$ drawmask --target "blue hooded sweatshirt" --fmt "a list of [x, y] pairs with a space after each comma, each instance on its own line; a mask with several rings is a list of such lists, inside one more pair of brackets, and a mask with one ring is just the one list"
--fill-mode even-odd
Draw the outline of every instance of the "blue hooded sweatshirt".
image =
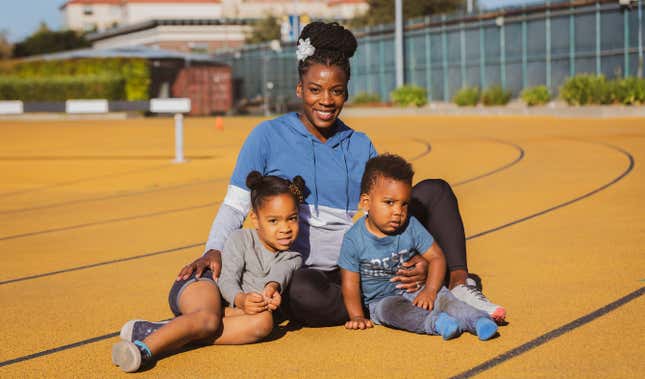
[[324, 143], [312, 135], [298, 117], [297, 113], [290, 113], [259, 124], [249, 135], [241, 148], [222, 208], [231, 208], [243, 217], [230, 222], [218, 231], [218, 219], [231, 212], [221, 209], [213, 224], [207, 247], [221, 249], [219, 241], [225, 240], [221, 233], [229, 233], [229, 227], [238, 228], [251, 207], [249, 190], [245, 184], [247, 175], [255, 170], [265, 175], [276, 175], [290, 180], [299, 174], [305, 181], [305, 203], [300, 205], [300, 232], [292, 249], [301, 253], [306, 266], [324, 270], [336, 269], [344, 232], [351, 227], [353, 217], [356, 213], [360, 195], [360, 183], [367, 160], [377, 155], [376, 150], [367, 136], [363, 133], [352, 130], [341, 121], [337, 119], [337, 132]]

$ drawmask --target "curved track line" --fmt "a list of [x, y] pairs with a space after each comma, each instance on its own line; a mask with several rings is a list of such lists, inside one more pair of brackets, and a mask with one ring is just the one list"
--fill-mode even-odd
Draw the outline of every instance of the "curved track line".
[[524, 158], [525, 154], [524, 149], [520, 146], [516, 144], [509, 142], [497, 139], [489, 138], [489, 140], [499, 143], [508, 145], [514, 147], [519, 153], [515, 160], [500, 167], [475, 177], [463, 180], [452, 185], [454, 187], [465, 184], [473, 181], [481, 179], [507, 169], [513, 166], [519, 162]]
[[[629, 162], [628, 168], [610, 182], [602, 186], [583, 195], [545, 210], [516, 220], [501, 226], [467, 237], [467, 240], [476, 238], [531, 219], [582, 200], [608, 188], [622, 179], [631, 172], [634, 166], [634, 158], [630, 153], [616, 146], [608, 144], [584, 141], [593, 144], [599, 144], [620, 152], [628, 158]], [[577, 328], [589, 322], [598, 317], [615, 309], [634, 298], [641, 296], [643, 292], [643, 287], [641, 289], [596, 311], [597, 315], [593, 313], [579, 319], [560, 328], [563, 332], [552, 331], [553, 336], [547, 338], [548, 333], [536, 339], [537, 346], [564, 333]], [[100, 341], [116, 336], [119, 332], [114, 332], [106, 335], [95, 337], [70, 344], [5, 361], [0, 362], [0, 367], [52, 354], [58, 352]], [[510, 353], [505, 355], [502, 361], [495, 362], [491, 367], [516, 356]], [[122, 260], [132, 260], [137, 258], [125, 258]], [[103, 265], [108, 264], [111, 262], [106, 262], [96, 265]], [[79, 267], [71, 270], [78, 270], [83, 269], [83, 267]], [[53, 274], [41, 274], [44, 276], [55, 275]], [[19, 278], [12, 281], [26, 280]], [[523, 348], [527, 351], [531, 348]], [[155, 255], [155, 253], [151, 253], [148, 255]], [[0, 282], [1, 285], [7, 282]], [[540, 342], [543, 338], [545, 342]], [[516, 349], [522, 348], [523, 345]], [[471, 376], [475, 374], [468, 374]]]
[[529, 220], [567, 206], [582, 200], [608, 188], [622, 179], [632, 171], [635, 164], [633, 156], [625, 150], [616, 146], [604, 143], [598, 143], [594, 142], [582, 141], [594, 144], [602, 145], [619, 152], [628, 158], [629, 163], [627, 168], [618, 176], [609, 182], [591, 191], [567, 201], [541, 211], [515, 220], [499, 226], [483, 231], [467, 237], [466, 240], [474, 239], [509, 227]]
[[92, 222], [51, 229], [42, 230], [19, 234], [0, 237], [0, 241], [2, 241], [39, 235], [44, 234], [70, 230], [105, 224], [117, 222], [128, 221], [137, 219], [153, 217], [163, 215], [213, 206], [219, 203], [219, 201], [204, 204], [180, 208], [166, 210], [143, 214], [123, 217]]
[[0, 210], [0, 215], [20, 213], [25, 212], [59, 207], [81, 203], [99, 201], [120, 198], [135, 196], [149, 193], [165, 191], [211, 183], [216, 183], [224, 180], [228, 180], [228, 176], [227, 178], [219, 178], [203, 180], [180, 184], [172, 186], [162, 187], [146, 190], [135, 191], [98, 197], [81, 199], [48, 204], [32, 207], [7, 210]]

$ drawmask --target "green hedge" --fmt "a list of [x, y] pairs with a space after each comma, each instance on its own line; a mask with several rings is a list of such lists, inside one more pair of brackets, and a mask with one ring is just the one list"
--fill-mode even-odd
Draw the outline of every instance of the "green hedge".
[[[123, 91], [118, 99], [134, 101], [139, 100], [145, 100], [149, 99], [150, 71], [148, 60], [135, 58], [98, 58], [94, 59], [77, 59], [46, 61], [28, 61], [0, 67], [0, 73], [11, 77], [22, 78], [26, 80], [51, 78], [56, 83], [71, 83], [60, 78], [71, 77], [75, 78], [86, 77], [88, 82], [95, 83], [98, 78], [110, 78], [115, 81], [118, 76], [123, 83]], [[62, 84], [67, 88], [76, 86], [78, 84]], [[104, 97], [113, 96], [112, 90]], [[49, 93], [53, 97], [58, 97], [57, 93]], [[81, 98], [90, 98], [89, 94]]]
[[482, 102], [485, 106], [506, 105], [510, 100], [512, 96], [511, 92], [505, 90], [499, 85], [493, 85], [485, 90], [482, 94], [481, 98]]
[[521, 94], [522, 100], [529, 106], [539, 105], [543, 105], [547, 103], [551, 100], [551, 96], [549, 90], [546, 86], [542, 85], [540, 86], [530, 87], [523, 90]]
[[425, 89], [421, 87], [413, 85], [405, 85], [398, 88], [391, 92], [390, 96], [394, 104], [401, 106], [405, 106], [414, 105], [420, 107], [427, 104], [427, 94]]
[[480, 97], [480, 92], [478, 87], [463, 87], [454, 95], [453, 100], [458, 106], [476, 106], [479, 101]]
[[69, 99], [97, 99], [118, 100], [123, 99], [125, 91], [125, 80], [122, 76], [94, 75], [87, 75], [83, 76], [54, 76], [45, 78], [39, 77], [32, 78], [0, 76], [0, 100], [41, 101], [63, 101]]
[[355, 95], [351, 97], [351, 104], [357, 105], [362, 104], [378, 103], [381, 101], [380, 96], [379, 94], [375, 93], [364, 92], [360, 92]]

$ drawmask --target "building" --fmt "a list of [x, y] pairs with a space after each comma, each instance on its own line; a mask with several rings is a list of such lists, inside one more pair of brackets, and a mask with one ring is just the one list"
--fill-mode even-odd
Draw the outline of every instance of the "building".
[[236, 48], [244, 44], [245, 37], [251, 31], [251, 22], [272, 14], [288, 23], [288, 15], [301, 15], [316, 19], [326, 19], [347, 20], [368, 10], [367, 0], [161, 0], [68, 0], [60, 7], [66, 28], [74, 30], [93, 31], [87, 37], [97, 49], [145, 46], [187, 52], [212, 52], [219, 48]]

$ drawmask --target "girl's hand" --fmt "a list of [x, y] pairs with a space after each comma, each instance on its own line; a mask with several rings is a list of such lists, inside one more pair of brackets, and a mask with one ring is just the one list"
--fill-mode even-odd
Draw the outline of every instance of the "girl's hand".
[[352, 318], [344, 324], [346, 329], [355, 330], [362, 330], [373, 327], [373, 323], [371, 322], [372, 321], [361, 316], [352, 317]]
[[277, 310], [281, 303], [281, 296], [279, 290], [279, 284], [273, 282], [269, 282], [265, 287], [263, 294], [267, 303], [269, 310], [273, 311]]
[[179, 281], [188, 279], [195, 270], [195, 275], [198, 279], [206, 269], [210, 268], [213, 273], [213, 279], [217, 279], [220, 275], [221, 269], [221, 252], [218, 250], [209, 250], [201, 257], [189, 264], [183, 267], [179, 273], [176, 280]]
[[418, 307], [425, 309], [429, 311], [433, 309], [434, 304], [437, 294], [437, 292], [430, 289], [426, 288], [419, 293], [414, 299], [413, 304]]
[[418, 283], [425, 283], [426, 281], [428, 270], [428, 263], [421, 255], [415, 255], [408, 260], [408, 261], [401, 264], [404, 268], [399, 269], [396, 276], [389, 280], [392, 282], [401, 282], [395, 287], [404, 289], [408, 292], [413, 292], [419, 289]]
[[242, 298], [243, 309], [245, 313], [251, 315], [260, 313], [268, 310], [268, 306], [267, 302], [261, 294], [253, 292], [245, 293], [243, 299]]

